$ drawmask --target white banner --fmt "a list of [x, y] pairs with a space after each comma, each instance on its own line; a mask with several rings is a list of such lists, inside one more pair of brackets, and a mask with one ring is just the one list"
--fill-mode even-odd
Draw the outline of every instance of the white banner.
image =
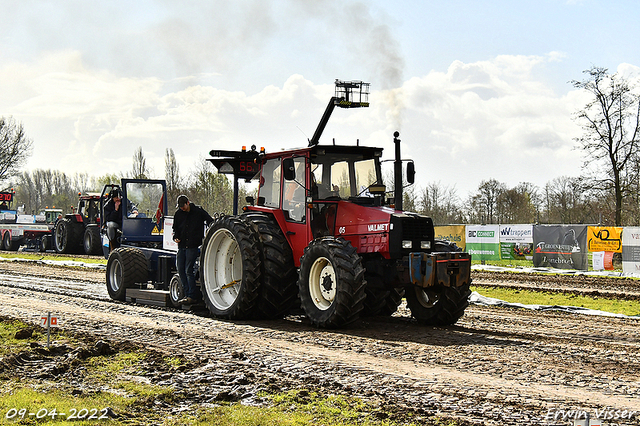
[[499, 234], [499, 225], [466, 225], [466, 243], [500, 243]]
[[601, 252], [593, 252], [592, 255], [592, 260], [593, 270], [600, 271], [600, 270], [604, 270], [604, 251], [599, 251]]
[[533, 244], [533, 225], [527, 224], [521, 225], [499, 225], [499, 238], [500, 242], [524, 243], [529, 244]]
[[624, 227], [622, 235], [622, 246], [623, 274], [640, 274], [640, 227]]
[[178, 245], [173, 239], [173, 233], [172, 229], [173, 225], [173, 217], [167, 215], [164, 219], [163, 245], [163, 249], [173, 251], [178, 251]]

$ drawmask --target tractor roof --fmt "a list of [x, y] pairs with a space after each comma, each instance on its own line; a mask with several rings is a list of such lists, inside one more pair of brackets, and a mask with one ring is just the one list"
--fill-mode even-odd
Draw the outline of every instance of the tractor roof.
[[243, 149], [242, 151], [214, 150], [209, 151], [212, 158], [206, 159], [210, 162], [217, 168], [219, 173], [233, 174], [240, 178], [251, 179], [259, 170], [259, 165], [266, 160], [277, 158], [285, 158], [293, 156], [309, 156], [313, 159], [319, 156], [323, 156], [327, 155], [338, 159], [342, 156], [361, 155], [363, 159], [369, 159], [382, 156], [382, 148], [353, 145], [315, 145], [310, 147], [265, 153], [264, 148], [259, 151], [255, 151], [255, 146], [250, 150]]
[[315, 146], [282, 151], [264, 154], [266, 159], [273, 158], [286, 157], [298, 155], [305, 155], [309, 154], [312, 158], [321, 155], [325, 155], [329, 154], [334, 156], [342, 154], [348, 155], [353, 154], [359, 154], [366, 158], [382, 157], [383, 148], [354, 145], [315, 145]]

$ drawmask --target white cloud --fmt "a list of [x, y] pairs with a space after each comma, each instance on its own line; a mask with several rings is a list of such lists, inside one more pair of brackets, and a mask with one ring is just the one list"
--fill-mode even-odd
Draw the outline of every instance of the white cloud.
[[[123, 78], [106, 71], [88, 68], [78, 52], [62, 51], [49, 54], [29, 63], [13, 62], [0, 67], [0, 90], [8, 94], [0, 100], [2, 112], [23, 122], [28, 133], [34, 140], [34, 154], [28, 165], [32, 168], [54, 168], [70, 173], [85, 172], [95, 175], [130, 170], [134, 150], [140, 145], [157, 177], [163, 176], [165, 148], [173, 148], [184, 174], [213, 148], [237, 149], [242, 145], [264, 146], [270, 151], [303, 146], [312, 134], [333, 91], [333, 85], [317, 85], [300, 75], [293, 75], [279, 87], [271, 84], [256, 94], [221, 90], [211, 86], [199, 85], [173, 90], [174, 82], [150, 78]], [[525, 180], [540, 185], [559, 175], [577, 175], [581, 162], [580, 153], [572, 150], [573, 140], [579, 131], [570, 115], [584, 104], [584, 98], [574, 90], [561, 97], [533, 77], [534, 70], [552, 58], [524, 56], [501, 56], [490, 60], [473, 63], [453, 62], [446, 72], [433, 71], [421, 77], [414, 77], [394, 91], [373, 91], [370, 109], [336, 110], [322, 138], [324, 144], [336, 137], [338, 143], [352, 144], [359, 138], [362, 144], [384, 146], [387, 159], [393, 155], [392, 131], [401, 130], [404, 158], [413, 158], [418, 166], [419, 186], [434, 181], [457, 187], [461, 196], [476, 188], [481, 180], [495, 178], [511, 186]]]

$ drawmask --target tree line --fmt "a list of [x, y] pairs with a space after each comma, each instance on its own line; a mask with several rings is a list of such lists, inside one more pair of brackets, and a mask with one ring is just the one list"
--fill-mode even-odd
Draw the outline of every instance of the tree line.
[[[15, 207], [24, 206], [25, 213], [36, 213], [46, 208], [61, 208], [66, 213], [73, 211], [78, 205], [79, 193], [100, 193], [106, 184], [119, 184], [122, 178], [151, 179], [157, 178], [147, 167], [144, 154], [141, 147], [134, 152], [132, 170], [125, 172], [105, 175], [96, 177], [81, 173], [69, 175], [59, 171], [39, 169], [17, 173], [11, 180], [8, 189], [12, 188], [15, 192]], [[214, 166], [202, 158], [192, 172], [182, 176], [172, 149], [167, 149], [165, 156], [165, 172], [162, 178], [166, 180], [169, 214], [173, 214], [177, 197], [181, 194], [187, 195], [189, 199], [204, 207], [208, 212], [232, 213], [233, 190], [231, 181], [224, 175], [218, 173]], [[240, 192], [241, 200], [250, 191], [243, 186]]]
[[[404, 209], [430, 216], [436, 225], [453, 224], [577, 223], [600, 224], [613, 224], [615, 219], [615, 202], [612, 196], [590, 187], [584, 178], [557, 177], [541, 188], [529, 183], [523, 182], [511, 188], [496, 180], [482, 181], [476, 190], [465, 198], [459, 197], [455, 188], [435, 182], [423, 186], [409, 186], [404, 193]], [[59, 171], [38, 169], [19, 173], [15, 178], [16, 201], [25, 208], [25, 212], [36, 212], [47, 207], [57, 207], [69, 212], [78, 205], [78, 193], [100, 192], [106, 183], [119, 183], [121, 178], [154, 178], [144, 164], [145, 160], [140, 147], [134, 155], [132, 171], [125, 173], [92, 177], [86, 174], [67, 175]], [[184, 194], [210, 212], [231, 213], [233, 200], [232, 182], [223, 174], [219, 174], [211, 163], [203, 159], [186, 175], [181, 174], [172, 149], [167, 149], [165, 159], [165, 174], [169, 207], [169, 214], [173, 213], [174, 202], [179, 194]], [[640, 215], [637, 200], [629, 199], [630, 203], [625, 205], [625, 216], [636, 218], [635, 222], [624, 223], [628, 225], [638, 225], [637, 219]], [[240, 184], [240, 206], [246, 195], [253, 194], [254, 189]]]
[[[575, 113], [574, 119], [583, 129], [582, 135], [575, 139], [576, 146], [585, 153], [585, 174], [577, 177], [560, 176], [540, 188], [525, 181], [511, 188], [494, 179], [480, 182], [479, 187], [465, 198], [459, 197], [454, 187], [448, 187], [438, 182], [430, 183], [423, 187], [408, 187], [404, 193], [403, 202], [404, 209], [426, 214], [433, 218], [435, 224], [583, 223], [609, 225], [640, 225], [640, 95], [634, 81], [617, 73], [612, 74], [605, 68], [594, 66], [585, 71], [586, 79], [571, 81], [574, 87], [589, 93], [590, 99], [586, 105]], [[147, 178], [151, 175], [141, 147], [134, 152], [132, 169], [128, 172], [94, 177], [83, 174], [68, 176], [63, 172], [50, 170], [20, 171], [32, 149], [32, 140], [26, 137], [22, 124], [11, 118], [0, 117], [0, 183], [4, 182], [15, 188], [17, 201], [29, 212], [55, 206], [67, 211], [77, 204], [79, 192], [99, 192], [106, 183], [118, 183], [122, 177]], [[218, 174], [213, 165], [204, 159], [200, 159], [194, 170], [184, 175], [180, 172], [172, 149], [166, 149], [164, 179], [167, 183], [169, 206], [182, 192], [211, 212], [231, 213], [233, 200], [232, 184], [226, 175]], [[252, 190], [241, 184], [240, 201]]]
[[[592, 224], [615, 225], [615, 202], [614, 195], [593, 187], [582, 177], [560, 176], [540, 187], [524, 181], [511, 188], [503, 183], [493, 179], [481, 182], [476, 190], [472, 192], [465, 198], [459, 196], [454, 188], [444, 185], [439, 182], [431, 183], [422, 188], [418, 187], [405, 189], [404, 202], [404, 209], [428, 215], [436, 225], [457, 224], [521, 224], [528, 223], [551, 224]], [[622, 225], [640, 225], [640, 211], [637, 198], [624, 204], [624, 217], [628, 219]]]

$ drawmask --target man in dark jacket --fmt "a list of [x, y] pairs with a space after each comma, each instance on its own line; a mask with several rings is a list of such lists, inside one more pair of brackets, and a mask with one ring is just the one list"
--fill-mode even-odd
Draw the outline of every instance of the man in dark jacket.
[[202, 243], [204, 235], [204, 223], [209, 224], [214, 220], [204, 209], [190, 202], [185, 195], [180, 195], [177, 200], [177, 209], [174, 215], [173, 230], [173, 240], [178, 243], [178, 251], [176, 262], [178, 271], [184, 290], [185, 298], [178, 302], [190, 305], [200, 303], [202, 296], [195, 283], [195, 272], [194, 270], [195, 262], [199, 254], [199, 247]]
[[115, 188], [110, 192], [108, 201], [104, 206], [104, 210], [105, 222], [107, 226], [107, 236], [109, 240], [109, 247], [110, 251], [119, 246], [117, 239], [118, 230], [121, 230], [122, 224], [122, 211], [121, 206], [122, 194], [119, 188]]

